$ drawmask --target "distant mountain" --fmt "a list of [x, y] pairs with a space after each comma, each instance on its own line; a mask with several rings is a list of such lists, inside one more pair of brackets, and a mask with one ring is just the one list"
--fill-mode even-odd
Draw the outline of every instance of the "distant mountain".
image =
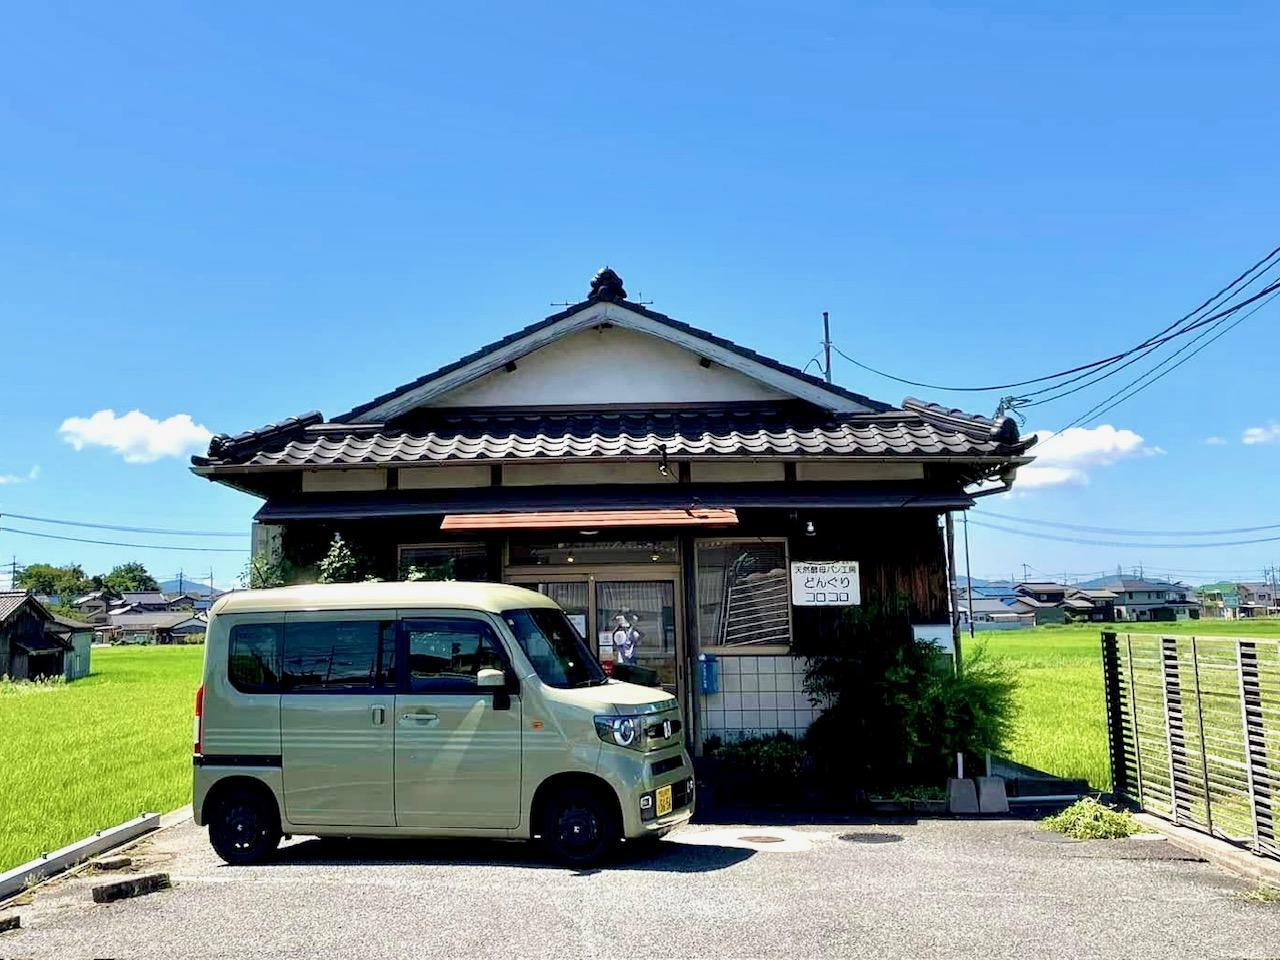
[[210, 589], [207, 583], [203, 583], [190, 579], [179, 580], [175, 578], [158, 583], [161, 592], [168, 594], [184, 593], [194, 596], [207, 597], [210, 593]]

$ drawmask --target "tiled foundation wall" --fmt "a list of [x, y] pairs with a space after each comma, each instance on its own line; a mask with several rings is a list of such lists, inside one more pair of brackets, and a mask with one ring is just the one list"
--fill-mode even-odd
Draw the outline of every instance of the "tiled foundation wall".
[[803, 691], [804, 659], [790, 656], [722, 656], [718, 659], [719, 693], [699, 695], [702, 739], [715, 735], [725, 740], [784, 731], [798, 737], [802, 736], [819, 711]]

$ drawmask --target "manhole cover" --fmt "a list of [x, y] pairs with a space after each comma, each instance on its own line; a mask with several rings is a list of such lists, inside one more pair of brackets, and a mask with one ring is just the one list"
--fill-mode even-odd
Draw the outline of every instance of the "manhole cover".
[[847, 833], [839, 836], [842, 841], [853, 843], [869, 843], [873, 844], [899, 842], [904, 838], [899, 834], [885, 832], [863, 832], [861, 833]]
[[738, 838], [745, 842], [757, 843], [762, 844], [784, 842], [782, 837], [767, 835], [747, 835]]

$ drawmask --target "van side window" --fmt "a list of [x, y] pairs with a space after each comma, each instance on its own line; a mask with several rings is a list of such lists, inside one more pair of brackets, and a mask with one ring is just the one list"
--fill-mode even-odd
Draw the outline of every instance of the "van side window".
[[282, 628], [282, 624], [240, 624], [232, 627], [229, 644], [228, 677], [230, 683], [237, 690], [244, 693], [278, 693], [280, 688], [279, 677], [279, 662]]
[[284, 632], [283, 687], [286, 692], [339, 692], [369, 690], [394, 685], [394, 623], [369, 620], [353, 621], [286, 622]]
[[402, 621], [407, 640], [409, 683], [411, 692], [467, 691], [476, 689], [476, 675], [480, 669], [506, 669], [496, 636], [488, 624], [478, 620], [459, 618], [431, 618]]

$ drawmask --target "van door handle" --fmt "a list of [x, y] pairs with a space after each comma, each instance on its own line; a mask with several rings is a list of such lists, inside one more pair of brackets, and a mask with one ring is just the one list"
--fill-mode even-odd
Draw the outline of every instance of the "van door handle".
[[384, 724], [386, 720], [386, 708], [382, 705], [373, 705], [371, 709], [371, 716], [372, 724], [376, 726], [380, 726]]
[[438, 716], [433, 713], [429, 713], [414, 712], [402, 714], [402, 722], [406, 722], [421, 725], [432, 725], [438, 722]]

